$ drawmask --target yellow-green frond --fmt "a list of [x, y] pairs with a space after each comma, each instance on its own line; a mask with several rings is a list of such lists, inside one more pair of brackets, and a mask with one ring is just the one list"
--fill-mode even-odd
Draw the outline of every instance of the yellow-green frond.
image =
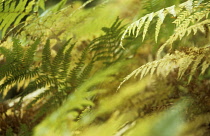
[[[130, 36], [133, 35], [136, 37], [140, 34], [142, 34], [142, 40], [144, 40], [148, 30], [151, 21], [155, 19], [152, 18], [157, 18], [157, 21], [155, 29], [155, 41], [157, 42], [158, 37], [161, 26], [163, 24], [164, 20], [167, 15], [171, 15], [175, 18], [176, 18], [173, 22], [176, 26], [174, 33], [165, 44], [161, 47], [159, 52], [161, 52], [165, 45], [172, 44], [175, 40], [179, 38], [182, 39], [186, 32], [190, 33], [192, 31], [188, 29], [197, 29], [198, 26], [201, 31], [205, 31], [198, 24], [202, 22], [202, 21], [206, 21], [205, 22], [205, 24], [209, 24], [208, 17], [210, 11], [209, 10], [210, 4], [209, 2], [203, 3], [198, 5], [196, 1], [190, 0], [187, 1], [177, 6], [174, 5], [166, 8], [164, 8], [158, 11], [153, 13], [153, 12], [146, 15], [142, 17], [138, 20], [134, 22], [130, 25], [127, 28], [124, 32], [121, 38], [121, 46], [123, 46], [123, 41], [127, 34]], [[143, 31], [142, 33], [140, 31], [143, 26], [144, 26]]]
[[209, 47], [205, 47], [201, 48], [192, 47], [185, 51], [175, 51], [175, 53], [173, 54], [169, 54], [165, 55], [162, 59], [149, 62], [135, 70], [130, 74], [124, 78], [119, 87], [119, 89], [121, 85], [132, 77], [137, 77], [135, 76], [140, 75], [140, 79], [141, 79], [145, 76], [150, 73], [151, 75], [155, 73], [156, 71], [157, 76], [161, 76], [165, 77], [169, 75], [169, 74], [177, 69], [178, 70], [177, 77], [179, 79], [183, 77], [189, 67], [190, 69], [191, 67], [189, 75], [191, 76], [195, 74], [195, 71], [199, 68], [199, 64], [202, 63], [201, 66], [202, 71], [199, 73], [203, 74], [210, 64], [208, 58], [209, 60], [209, 53], [210, 49]]
[[[0, 11], [0, 29], [2, 32], [2, 37], [6, 34], [7, 30], [10, 26], [15, 25], [12, 27], [15, 27], [20, 23], [22, 19], [28, 15], [33, 14], [33, 7], [36, 3], [38, 1], [34, 0], [31, 1], [27, 0], [19, 0], [18, 2], [15, 0], [1, 0], [0, 5], [1, 6]], [[43, 0], [39, 0], [38, 2], [43, 4], [40, 5], [42, 9], [43, 8], [44, 8], [43, 2], [45, 1]], [[37, 6], [39, 7], [39, 5]]]

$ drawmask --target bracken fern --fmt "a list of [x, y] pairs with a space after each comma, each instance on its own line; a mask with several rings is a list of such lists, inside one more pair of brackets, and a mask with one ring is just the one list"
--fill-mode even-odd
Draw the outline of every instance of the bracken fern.
[[200, 63], [203, 63], [201, 67], [202, 69], [202, 75], [209, 66], [209, 61], [208, 63], [209, 55], [209, 47], [199, 48], [193, 47], [189, 48], [187, 55], [184, 51], [177, 51], [173, 54], [168, 54], [161, 59], [160, 55], [163, 50], [165, 46], [173, 44], [177, 39], [181, 39], [186, 36], [193, 32], [194, 36], [199, 30], [204, 33], [208, 33], [209, 29], [210, 20], [208, 18], [210, 12], [209, 8], [210, 4], [209, 2], [198, 3], [197, 1], [189, 0], [183, 3], [182, 3], [177, 7], [173, 6], [159, 10], [159, 11], [150, 13], [144, 16], [127, 27], [122, 36], [121, 41], [121, 45], [123, 48], [122, 41], [128, 32], [128, 35], [133, 35], [137, 37], [140, 33], [140, 29], [144, 26], [142, 36], [144, 40], [146, 34], [150, 23], [154, 17], [158, 17], [156, 26], [155, 31], [155, 39], [157, 43], [157, 37], [158, 37], [161, 26], [167, 14], [171, 15], [177, 18], [173, 22], [175, 25], [174, 33], [171, 35], [159, 49], [157, 53], [157, 60], [146, 64], [142, 66], [135, 70], [125, 78], [121, 85], [131, 77], [134, 76], [134, 77], [140, 74], [140, 79], [149, 73], [152, 75], [155, 71], [160, 75], [166, 76], [175, 69], [179, 69], [178, 75], [178, 79], [182, 78], [183, 75], [189, 67], [191, 67], [190, 78], [194, 74]]
[[[198, 1], [189, 0], [181, 4], [176, 7], [175, 5], [159, 10], [160, 11], [150, 13], [142, 17], [138, 20], [129, 25], [126, 30], [125, 30], [121, 39], [121, 44], [122, 48], [123, 46], [122, 42], [126, 35], [126, 34], [131, 35], [131, 34], [137, 37], [140, 33], [141, 28], [143, 27], [142, 41], [145, 37], [149, 26], [154, 17], [157, 17], [157, 21], [155, 29], [155, 37], [156, 43], [158, 38], [158, 37], [161, 26], [163, 24], [164, 20], [167, 15], [171, 15], [176, 18], [173, 22], [176, 26], [174, 32], [174, 34], [170, 36], [170, 37], [159, 49], [157, 56], [159, 56], [161, 52], [166, 45], [171, 45], [174, 41], [178, 39], [182, 39], [185, 35], [185, 34], [189, 35], [192, 31], [196, 34], [198, 29], [199, 30], [205, 33], [205, 29], [209, 29], [209, 19], [208, 19], [210, 3], [208, 2], [198, 4]], [[205, 28], [206, 26], [207, 24], [207, 28]]]

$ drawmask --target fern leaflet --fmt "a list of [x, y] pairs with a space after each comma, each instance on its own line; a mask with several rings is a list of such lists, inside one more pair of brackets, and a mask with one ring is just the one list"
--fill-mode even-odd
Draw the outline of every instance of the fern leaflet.
[[169, 74], [177, 69], [178, 70], [177, 77], [179, 79], [183, 77], [189, 67], [192, 66], [190, 70], [190, 76], [194, 75], [196, 71], [200, 66], [199, 64], [201, 64], [201, 69], [202, 69], [200, 73], [203, 74], [208, 67], [210, 66], [209, 59], [209, 55], [210, 48], [208, 47], [206, 47], [200, 48], [193, 47], [188, 50], [181, 52], [176, 50], [174, 54], [169, 54], [165, 55], [162, 59], [146, 63], [148, 64], [143, 65], [124, 78], [124, 79], [119, 86], [118, 89], [122, 86], [121, 85], [132, 77], [134, 76], [135, 77], [140, 74], [140, 79], [141, 79], [150, 73], [152, 75], [156, 72], [157, 76], [163, 76], [165, 77], [169, 75]]
[[[38, 11], [38, 7], [41, 6], [41, 8], [44, 8], [44, 4], [43, 6], [44, 0], [39, 0], [38, 3], [38, 4], [35, 4], [38, 2], [35, 0], [30, 1], [28, 0], [19, 0], [17, 4], [17, 1], [15, 0], [1, 0], [0, 5], [1, 9], [0, 7], [0, 29], [2, 32], [2, 36], [3, 38], [6, 33], [8, 28], [9, 28], [13, 23], [15, 27], [20, 24], [21, 20], [28, 15], [30, 15], [32, 11], [36, 12]], [[36, 5], [36, 9], [33, 9], [33, 6]]]

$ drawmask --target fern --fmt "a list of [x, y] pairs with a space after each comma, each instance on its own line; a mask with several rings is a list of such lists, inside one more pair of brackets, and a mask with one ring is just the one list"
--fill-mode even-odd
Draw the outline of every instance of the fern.
[[[40, 7], [44, 9], [44, 0], [30, 1], [31, 5], [29, 8], [28, 3], [20, 9], [25, 13], [27, 6], [30, 11], [25, 22], [19, 22], [13, 27], [16, 21], [15, 18], [10, 25], [9, 32], [2, 38], [4, 39], [0, 46], [0, 89], [3, 96], [0, 105], [0, 120], [1, 124], [0, 135], [8, 134], [9, 135], [33, 135], [29, 132], [33, 129], [35, 135], [83, 135], [87, 136], [98, 135], [106, 136], [113, 135], [117, 136], [122, 135], [128, 136], [139, 135], [143, 135], [147, 136], [154, 135], [192, 135], [198, 133], [203, 135], [208, 134], [209, 114], [209, 80], [209, 44], [206, 38], [209, 32], [209, 2], [205, 0], [194, 1], [190, 0], [178, 5], [179, 0], [172, 1], [152, 0], [143, 0], [148, 4], [143, 8], [150, 12], [126, 28], [122, 24], [122, 20], [118, 18], [115, 21], [110, 27], [103, 21], [99, 26], [104, 25], [100, 36], [92, 36], [84, 37], [85, 33], [92, 33], [87, 29], [83, 29], [84, 26], [91, 27], [95, 25], [92, 19], [93, 12], [101, 17], [102, 12], [98, 13], [103, 4], [92, 9], [81, 9], [92, 0], [78, 7], [67, 5], [67, 0], [63, 0], [54, 6], [49, 8], [40, 15], [36, 13]], [[151, 38], [147, 38], [148, 33], [152, 33], [150, 26], [153, 26], [156, 43], [161, 35], [160, 43], [166, 39], [166, 41], [160, 48], [157, 54], [158, 58], [143, 65], [146, 61], [145, 54], [145, 50], [137, 49], [139, 45], [138, 39], [135, 41], [129, 37], [123, 45], [126, 48], [130, 46], [129, 50], [123, 50], [122, 44], [123, 40], [129, 36], [142, 37], [141, 39], [146, 41], [146, 52], [150, 49], [149, 44], [152, 44]], [[160, 58], [160, 54], [163, 48], [176, 42], [174, 51], [166, 52], [166, 55]], [[15, 89], [20, 90], [20, 94], [11, 100], [6, 100], [5, 96]], [[204, 44], [191, 43], [190, 38], [194, 38], [194, 34], [202, 36], [201, 40], [206, 39]], [[168, 39], [162, 32], [162, 27], [175, 30]], [[142, 64], [142, 66], [135, 70], [130, 74], [121, 82], [121, 78], [137, 65]], [[139, 76], [141, 80], [130, 80], [127, 86], [120, 88], [128, 79]], [[12, 3], [15, 9], [18, 5], [12, 2], [14, 0], [9, 0], [6, 8], [10, 9]], [[127, 59], [136, 60], [131, 63], [126, 62]], [[147, 78], [148, 75], [157, 75], [157, 77]], [[128, 12], [122, 8], [123, 16]], [[181, 44], [176, 39], [184, 39]], [[176, 104], [179, 100], [184, 98], [183, 102]], [[2, 8], [7, 1], [2, 1]], [[84, 42], [80, 41], [80, 33]], [[193, 41], [197, 42], [197, 36]], [[119, 85], [118, 91], [115, 85]], [[8, 124], [11, 120], [14, 124]], [[106, 10], [111, 8], [102, 7]], [[39, 16], [34, 16], [34, 12]], [[90, 25], [85, 23], [90, 21]], [[180, 49], [176, 46], [181, 45]], [[177, 3], [172, 6], [171, 3]], [[109, 14], [108, 17], [113, 16]], [[161, 6], [156, 10], [159, 5]]]
[[[1, 84], [1, 91], [2, 91], [8, 87], [6, 86], [9, 86], [16, 82], [20, 82], [22, 80], [30, 78], [36, 75], [37, 75], [37, 71], [35, 67], [30, 67], [30, 66], [34, 60], [33, 59], [37, 45], [38, 45], [40, 40], [39, 39], [35, 41], [35, 43], [25, 51], [23, 51], [23, 47], [20, 44], [19, 40], [15, 39], [13, 39], [13, 46], [14, 44], [12, 51], [9, 50], [3, 47], [1, 47], [1, 52], [7, 60], [8, 57], [8, 62], [7, 62], [3, 65], [0, 68], [2, 72], [1, 74], [1, 78], [0, 80], [2, 80], [5, 82]], [[5, 79], [6, 77], [6, 81]]]
[[[15, 27], [20, 24], [21, 20], [28, 15], [29, 15], [33, 12], [37, 12], [39, 7], [43, 8], [44, 10], [44, 0], [37, 0], [39, 1], [34, 0], [30, 1], [26, 0], [20, 0], [17, 4], [17, 1], [13, 0], [1, 0], [0, 7], [1, 7], [0, 14], [0, 29], [2, 32], [2, 36], [3, 38], [6, 33], [8, 28], [13, 24], [14, 26]], [[36, 7], [33, 6], [37, 5], [36, 6]]]
[[[131, 33], [137, 37], [142, 27], [144, 26], [143, 33], [143, 41], [144, 39], [146, 34], [150, 23], [153, 19], [154, 17], [158, 17], [155, 30], [155, 39], [157, 43], [157, 37], [158, 37], [161, 26], [165, 18], [168, 14], [173, 16], [176, 17], [175, 21], [172, 23], [176, 24], [176, 29], [175, 27], [174, 33], [160, 48], [157, 54], [158, 57], [160, 53], [166, 45], [170, 45], [176, 40], [179, 38], [183, 38], [186, 32], [188, 32], [188, 36], [193, 30], [195, 34], [199, 28], [203, 33], [205, 24], [209, 24], [209, 20], [204, 18], [208, 18], [209, 10], [208, 11], [209, 3], [210, 2], [203, 3], [198, 5], [196, 1], [189, 0], [185, 2], [179, 5], [177, 10], [175, 5], [165, 8], [153, 13], [153, 12], [146, 15], [134, 22], [129, 26], [127, 28], [124, 32], [121, 39], [121, 45], [123, 48], [122, 42], [126, 35], [126, 34], [131, 35]], [[202, 10], [202, 12], [199, 11]]]
[[[39, 72], [39, 76], [35, 78], [35, 80], [31, 82], [27, 88], [25, 90], [24, 95], [26, 95], [32, 91], [34, 91], [39, 88], [51, 86], [50, 88], [52, 92], [55, 89], [57, 91], [60, 89], [65, 82], [66, 76], [68, 71], [67, 70], [63, 71], [63, 66], [66, 66], [70, 61], [68, 58], [68, 62], [64, 62], [64, 60], [67, 60], [62, 58], [66, 55], [64, 51], [66, 50], [64, 49], [68, 50], [68, 52], [69, 54], [72, 49], [72, 48], [68, 46], [70, 41], [70, 40], [65, 43], [63, 47], [59, 50], [57, 54], [52, 61], [52, 57], [50, 57], [51, 51], [49, 45], [49, 40], [48, 40], [44, 47], [43, 52], [42, 60], [42, 64], [40, 67]], [[38, 95], [38, 99], [40, 99], [40, 97], [44, 97], [43, 93], [42, 95], [41, 93], [39, 97]], [[35, 101], [37, 101], [36, 99]]]
[[[121, 39], [121, 47], [122, 45], [122, 41], [127, 33], [130, 35], [132, 34], [138, 36], [141, 28], [144, 24], [143, 35], [143, 41], [147, 32], [149, 24], [154, 16], [157, 16], [158, 18], [155, 31], [155, 38], [157, 43], [157, 38], [162, 24], [167, 14], [170, 14], [177, 18], [173, 22], [176, 26], [174, 32], [169, 38], [159, 49], [157, 53], [157, 58], [160, 58], [160, 54], [166, 45], [172, 45], [177, 38], [182, 39], [186, 34], [188, 35], [193, 32], [196, 34], [198, 30], [204, 33], [209, 29], [209, 21], [208, 16], [209, 12], [208, 8], [209, 6], [209, 2], [201, 3], [198, 4], [196, 1], [189, 0], [179, 5], [178, 4], [178, 9], [175, 9], [175, 5], [167, 8], [162, 9], [154, 13], [148, 14], [131, 24], [124, 32]], [[204, 64], [201, 66], [202, 72], [202, 75], [209, 66], [209, 65], [206, 61], [209, 55], [206, 51], [203, 55], [198, 53], [200, 51], [209, 50], [207, 46], [207, 48], [191, 48], [188, 50], [193, 51], [189, 54], [183, 54], [177, 50], [174, 54], [169, 54], [162, 58], [162, 59], [151, 62], [148, 63], [135, 70], [130, 74], [126, 77], [119, 87], [126, 81], [132, 77], [132, 76], [136, 76], [140, 74], [140, 79], [149, 73], [152, 75], [156, 70], [157, 75], [162, 75], [166, 76], [175, 69], [179, 69], [178, 75], [178, 79], [181, 79], [184, 74], [189, 67], [192, 66], [189, 81], [195, 72], [202, 60]]]
[[[171, 45], [176, 39], [181, 38], [179, 39], [183, 38], [186, 33], [187, 33], [188, 36], [191, 32], [194, 32], [195, 35], [198, 31], [199, 30], [204, 33], [205, 33], [205, 26], [207, 23], [208, 25], [210, 20], [209, 19], [205, 19], [207, 20], [201, 21], [201, 22], [191, 26], [187, 28], [183, 28], [182, 26], [177, 28], [176, 31], [177, 29], [180, 31], [178, 31], [171, 36], [170, 37], [159, 49], [157, 53], [157, 56], [160, 56], [161, 51], [163, 50], [166, 45]], [[207, 29], [209, 29], [208, 27]]]
[[[108, 69], [99, 73], [93, 77], [87, 82], [86, 82], [78, 88], [77, 87], [77, 91], [75, 91], [75, 93], [68, 97], [67, 101], [66, 101], [64, 105], [55, 112], [46, 119], [40, 126], [36, 128], [36, 132], [35, 135], [43, 135], [58, 134], [61, 132], [57, 131], [56, 130], [57, 126], [55, 124], [54, 128], [49, 128], [49, 123], [57, 124], [61, 125], [62, 123], [63, 129], [67, 129], [64, 127], [67, 125], [65, 121], [66, 119], [70, 121], [72, 124], [73, 125], [75, 124], [74, 121], [77, 117], [78, 115], [76, 111], [77, 109], [81, 110], [85, 108], [87, 106], [92, 106], [94, 105], [92, 101], [88, 99], [90, 98], [96, 94], [96, 91], [92, 90], [92, 92], [88, 92], [88, 89], [97, 84], [98, 84], [106, 79], [108, 79], [111, 74], [115, 73], [118, 69], [120, 65], [116, 66], [115, 67], [115, 68]], [[47, 129], [46, 130], [45, 132], [39, 130], [43, 128]], [[69, 130], [68, 133], [71, 134], [71, 130]], [[66, 114], [68, 114], [68, 119], [65, 117], [67, 117]]]
[[43, 61], [42, 66], [43, 72], [47, 72], [51, 71], [51, 50], [49, 41], [48, 39], [44, 47], [43, 51], [42, 55], [43, 53], [42, 58], [42, 63]]
[[[13, 43], [13, 48], [16, 50], [12, 50], [11, 54], [18, 57], [20, 61], [20, 65], [26, 66], [23, 71], [16, 74], [15, 72], [11, 74], [11, 77], [6, 80], [2, 80], [3, 84], [2, 83], [1, 88], [5, 93], [5, 89], [13, 83], [20, 82], [26, 79], [31, 81], [25, 86], [23, 91], [20, 95], [19, 104], [24, 103], [25, 99], [24, 98], [34, 92], [38, 92], [42, 88], [47, 88], [42, 92], [37, 94], [34, 98], [27, 102], [27, 107], [31, 108], [39, 103], [41, 103], [39, 107], [40, 112], [38, 112], [34, 118], [35, 122], [48, 113], [53, 111], [62, 104], [65, 99], [70, 95], [74, 95], [77, 88], [83, 83], [93, 74], [93, 70], [96, 63], [108, 62], [100, 68], [104, 68], [113, 63], [118, 61], [118, 60], [122, 54], [122, 50], [119, 45], [121, 34], [123, 27], [120, 27], [121, 23], [118, 18], [111, 27], [106, 29], [106, 34], [97, 38], [92, 42], [82, 51], [81, 55], [78, 60], [75, 60], [75, 65], [71, 60], [71, 53], [73, 49], [74, 45], [70, 45], [70, 39], [60, 48], [55, 56], [52, 55], [52, 52], [50, 40], [47, 40], [43, 47], [40, 45], [40, 39], [34, 42], [30, 47], [30, 48], [22, 46], [20, 41], [16, 39]], [[42, 49], [42, 56], [36, 56], [39, 54], [35, 54], [35, 50], [40, 52], [40, 49]], [[110, 42], [110, 38], [116, 36], [119, 38], [111, 40]], [[36, 60], [40, 60], [42, 62], [37, 62]], [[45, 100], [42, 104], [41, 101], [44, 99]], [[115, 54], [112, 53], [116, 50]], [[106, 46], [107, 43], [110, 46]], [[104, 54], [104, 49], [106, 51]], [[12, 70], [17, 70], [13, 68]], [[108, 50], [105, 48], [108, 47]], [[48, 112], [45, 110], [48, 109]], [[37, 63], [37, 65], [33, 65]], [[90, 60], [87, 59], [90, 58]]]
[[[190, 48], [185, 51], [179, 52], [181, 51], [175, 51], [175, 53], [173, 54], [169, 54], [165, 55], [162, 59], [149, 62], [135, 70], [130, 74], [124, 78], [124, 79], [121, 83], [118, 89], [119, 89], [122, 84], [129, 79], [134, 76], [135, 77], [138, 75], [140, 75], [140, 80], [148, 74], [153, 75], [156, 71], [157, 76], [162, 76], [166, 77], [167, 76], [172, 72], [176, 70], [178, 70], [177, 78], [180, 79], [181, 79], [186, 72], [188, 68], [192, 68], [190, 70], [189, 76], [193, 76], [200, 66], [202, 72], [199, 73], [204, 74], [205, 70], [206, 71], [210, 64], [208, 60], [209, 60], [209, 52], [210, 48], [209, 47], [205, 47], [201, 48], [191, 47], [193, 48]], [[201, 66], [199, 65], [200, 63], [201, 65]]]
[[69, 74], [69, 70], [71, 59], [71, 54], [72, 50], [75, 45], [76, 44], [72, 44], [70, 48], [67, 48], [69, 49], [65, 51], [63, 59], [64, 59], [64, 60], [61, 67], [61, 75], [60, 73], [61, 78], [67, 78], [67, 77]]
[[121, 22], [119, 18], [117, 18], [115, 22], [114, 22], [110, 28], [105, 27], [101, 29], [105, 32], [105, 34], [94, 40], [90, 43], [91, 45], [91, 53], [92, 51], [95, 55], [93, 59], [95, 61], [100, 61], [100, 60], [104, 61], [104, 63], [108, 65], [118, 60], [123, 53], [123, 51], [120, 47], [120, 38], [122, 35], [122, 31], [124, 28], [124, 26], [121, 26]]
[[[43, 37], [47, 37], [51, 39], [55, 39], [59, 41], [59, 39], [67, 40], [74, 36], [69, 32], [68, 34], [65, 35], [69, 35], [68, 38], [62, 36], [67, 32], [67, 31], [69, 27], [74, 27], [74, 25], [76, 25], [72, 19], [73, 18], [72, 16], [81, 10], [85, 6], [89, 3], [93, 1], [94, 0], [89, 0], [79, 7], [79, 8], [74, 9], [73, 10], [71, 5], [67, 5], [67, 0], [63, 0], [54, 6], [49, 8], [40, 15], [38, 17], [34, 17], [32, 16], [27, 20], [27, 24], [21, 32], [23, 32], [18, 36], [22, 37], [27, 36], [33, 37], [35, 35], [39, 37]], [[48, 38], [44, 39], [46, 40]], [[64, 7], [65, 5], [65, 9]]]

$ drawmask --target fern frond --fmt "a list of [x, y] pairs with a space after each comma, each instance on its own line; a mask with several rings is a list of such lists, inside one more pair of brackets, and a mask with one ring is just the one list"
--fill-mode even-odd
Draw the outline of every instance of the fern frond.
[[99, 61], [99, 60], [103, 61], [107, 65], [112, 63], [119, 59], [122, 54], [122, 50], [120, 47], [120, 39], [122, 35], [122, 31], [124, 28], [124, 26], [121, 26], [122, 21], [118, 18], [117, 18], [110, 28], [105, 27], [101, 29], [105, 32], [105, 34], [97, 38], [90, 43], [91, 45], [91, 52], [94, 53], [94, 56], [93, 60], [95, 61]]
[[[15, 27], [16, 26], [20, 23], [22, 19], [28, 15], [30, 15], [33, 10], [33, 6], [37, 3], [36, 2], [35, 0], [30, 1], [28, 0], [19, 0], [17, 4], [17, 1], [15, 0], [2, 0], [0, 4], [1, 5], [0, 12], [0, 29], [2, 32], [2, 38], [6, 33], [7, 30], [13, 23]], [[43, 5], [44, 0], [39, 0], [39, 3], [43, 3], [40, 5], [43, 9], [44, 6]]]
[[[187, 5], [193, 1], [189, 0], [187, 2], [180, 4], [179, 9], [180, 7], [180, 11], [176, 12], [175, 11], [175, 5], [172, 6], [165, 9], [162, 9], [154, 13], [150, 13], [142, 17], [138, 20], [134, 22], [129, 26], [127, 28], [124, 32], [121, 39], [121, 44], [120, 44], [123, 48], [122, 43], [122, 42], [128, 32], [129, 37], [131, 33], [131, 30], [136, 37], [138, 36], [142, 26], [144, 25], [145, 26], [143, 32], [143, 40], [147, 32], [149, 25], [149, 23], [154, 19], [152, 18], [158, 16], [158, 21], [156, 27], [156, 32], [155, 37], [158, 37], [159, 30], [164, 20], [166, 15], [169, 14], [173, 15], [173, 16], [178, 14], [181, 10], [184, 7], [188, 7]], [[146, 18], [147, 20], [145, 23]]]
[[165, 55], [162, 59], [150, 62], [146, 63], [148, 64], [143, 65], [124, 78], [124, 79], [121, 83], [118, 88], [119, 89], [123, 83], [130, 79], [131, 77], [135, 77], [140, 74], [140, 79], [141, 79], [145, 76], [150, 73], [151, 75], [155, 73], [155, 70], [157, 75], [157, 76], [161, 76], [165, 77], [169, 75], [169, 73], [174, 71], [176, 69], [178, 70], [177, 77], [179, 79], [181, 79], [186, 72], [189, 67], [192, 66], [189, 74], [190, 76], [194, 75], [196, 70], [199, 68], [199, 64], [202, 63], [201, 66], [202, 71], [199, 73], [203, 74], [210, 65], [208, 58], [209, 60], [209, 55], [210, 48], [208, 47], [206, 47], [200, 48], [193, 47], [189, 49], [189, 50], [181, 52], [176, 50], [174, 54], [169, 54]]
[[[41, 53], [45, 54], [42, 56], [44, 61], [48, 62], [49, 65], [47, 67], [43, 67], [43, 64], [40, 66], [41, 68], [39, 75], [32, 81], [24, 91], [24, 94], [21, 95], [23, 99], [23, 97], [32, 92], [43, 87], [50, 87], [50, 89], [49, 91], [53, 92], [52, 98], [59, 96], [61, 97], [62, 93], [61, 89], [65, 86], [68, 88], [67, 84], [65, 83], [68, 78], [69, 67], [70, 61], [70, 53], [73, 47], [73, 46], [68, 47], [70, 40], [67, 41], [61, 49], [60, 48], [56, 56], [53, 58], [47, 54], [50, 54], [49, 39], [46, 44], [44, 46], [43, 52]], [[32, 101], [32, 104], [38, 101], [38, 100], [35, 99], [41, 99], [45, 95], [50, 94], [45, 92], [43, 93]], [[47, 68], [48, 71], [44, 72], [42, 71], [47, 69], [44, 69], [42, 68]], [[59, 102], [60, 101], [63, 101], [64, 98], [60, 98]], [[48, 100], [51, 101], [51, 98]], [[47, 105], [47, 101], [45, 104]]]
[[11, 86], [15, 84], [16, 82], [17, 84], [20, 83], [22, 81], [26, 80], [27, 79], [31, 79], [36, 76], [38, 75], [38, 73], [37, 69], [30, 71], [26, 69], [21, 69], [21, 72], [18, 68], [18, 70], [14, 70], [12, 69], [13, 72], [12, 75], [8, 76], [6, 80], [4, 80], [3, 84], [0, 85], [0, 91], [5, 91], [5, 88], [6, 90], [8, 86]]
[[[168, 45], [172, 45], [173, 42], [179, 38], [180, 39], [182, 39], [185, 35], [187, 32], [187, 36], [188, 35], [193, 32], [195, 34], [196, 34], [198, 30], [199, 30], [204, 33], [205, 33], [205, 25], [210, 23], [210, 19], [206, 19], [206, 20], [200, 22], [190, 26], [191, 27], [186, 28], [188, 27], [184, 27], [182, 24], [181, 26], [176, 28], [175, 31], [177, 33], [175, 33], [171, 36], [169, 38], [159, 49], [157, 53], [157, 57], [160, 58], [160, 54], [164, 48]], [[209, 27], [208, 25], [207, 27]]]
[[[4, 47], [0, 47], [0, 51], [4, 56], [6, 58], [6, 62], [0, 68], [1, 72], [2, 71], [0, 75], [0, 79], [4, 78], [5, 77], [10, 78], [11, 75], [15, 76], [23, 74], [25, 72], [26, 73], [31, 72], [30, 71], [31, 70], [27, 71], [31, 63], [32, 64], [34, 62], [33, 57], [38, 44], [39, 44], [39, 39], [35, 41], [35, 42], [32, 46], [25, 50], [24, 49], [21, 45], [20, 41], [17, 39], [13, 39], [13, 45], [12, 49], [7, 49]], [[33, 70], [31, 69], [32, 70], [31, 73]], [[23, 73], [21, 73], [22, 71]]]
[[27, 65], [29, 66], [32, 62], [33, 62], [36, 51], [38, 47], [39, 42], [40, 44], [40, 39], [37, 39], [29, 48], [29, 50], [28, 48], [23, 58], [23, 62]]
[[70, 69], [71, 56], [72, 58], [71, 54], [72, 50], [75, 45], [76, 44], [72, 44], [64, 53], [64, 57], [62, 63], [60, 75], [60, 78], [65, 78], [63, 79], [67, 78], [68, 74], [69, 76], [69, 70], [70, 72], [69, 67]]
[[16, 85], [19, 87], [23, 86], [25, 87], [29, 83], [25, 82], [24, 84], [24, 81], [33, 79], [34, 77], [38, 76], [39, 70], [33, 63], [35, 62], [34, 58], [39, 42], [40, 44], [40, 39], [37, 39], [30, 47], [24, 46], [23, 47], [20, 41], [20, 40], [13, 38], [13, 46], [9, 49], [4, 48], [6, 47], [2, 47], [1, 46], [0, 51], [4, 56], [6, 60], [6, 62], [5, 63], [1, 65], [0, 70], [2, 71], [0, 75], [0, 79], [2, 83], [0, 84], [1, 88], [0, 90], [4, 92], [7, 92], [7, 88], [8, 89], [13, 86]]
[[154, 16], [154, 15], [153, 11], [152, 13], [148, 14], [147, 20], [144, 25], [143, 36], [142, 40], [144, 40], [146, 34], [149, 27], [149, 25], [152, 20]]
[[13, 45], [14, 57], [15, 61], [18, 62], [22, 61], [23, 51], [23, 47], [21, 45], [20, 41], [17, 39], [13, 39], [13, 41], [14, 45], [13, 43], [14, 47]]
[[41, 65], [43, 72], [50, 72], [51, 70], [51, 53], [50, 42], [48, 39], [43, 49], [42, 58], [42, 67]]
[[[158, 20], [157, 20], [156, 28], [155, 28], [155, 41], [157, 42], [157, 39], [158, 39], [158, 34], [159, 34], [160, 29], [163, 22], [164, 21], [166, 15], [163, 9], [158, 12]], [[170, 7], [168, 9], [170, 9], [170, 10], [168, 10], [170, 14], [170, 13], [174, 15], [174, 12], [171, 12], [171, 10], [173, 11], [174, 10], [174, 6]], [[172, 9], [170, 9], [171, 7]]]
[[88, 77], [90, 73], [90, 72], [92, 69], [94, 65], [93, 66], [94, 62], [92, 60], [88, 65], [84, 67], [83, 71], [81, 73], [78, 77], [77, 82], [79, 83], [83, 83]]
[[[54, 133], [58, 134], [59, 132], [55, 131], [57, 127], [56, 124], [60, 126], [65, 126], [67, 120], [73, 125], [72, 128], [74, 128], [75, 122], [76, 117], [77, 119], [78, 114], [77, 110], [81, 110], [85, 108], [87, 106], [94, 106], [94, 103], [89, 99], [92, 97], [98, 92], [93, 90], [92, 91], [88, 91], [91, 87], [96, 85], [104, 81], [105, 80], [109, 79], [109, 76], [117, 71], [120, 67], [120, 65], [116, 65], [111, 68], [104, 70], [92, 77], [88, 82], [84, 82], [81, 86], [77, 88], [75, 92], [71, 95], [70, 95], [64, 104], [55, 112], [48, 117], [47, 117], [45, 121], [44, 121], [37, 127], [35, 131], [35, 135], [40, 135], [51, 134], [52, 130], [54, 131], [53, 133], [56, 134]], [[38, 130], [42, 128], [46, 128], [47, 131], [43, 132]], [[48, 123], [52, 123], [56, 125], [51, 126], [54, 128], [50, 128], [48, 124]], [[68, 114], [68, 118], [65, 117], [67, 117], [66, 114]]]
[[82, 71], [83, 68], [85, 64], [85, 60], [90, 47], [88, 45], [83, 51], [79, 59], [78, 60], [75, 65], [76, 65], [70, 72], [68, 76], [70, 78], [66, 79], [68, 80], [66, 81], [70, 83], [72, 87], [75, 87], [79, 85], [78, 78], [78, 77]]
[[63, 61], [62, 61], [64, 58], [64, 51], [70, 42], [72, 40], [70, 39], [60, 48], [62, 49], [59, 49], [57, 53], [52, 62], [52, 66], [51, 70], [52, 72], [52, 76], [58, 75], [56, 74], [60, 72], [61, 71], [59, 71]]
[[[153, 20], [153, 17], [158, 17], [155, 29], [155, 40], [157, 43], [157, 37], [158, 37], [161, 26], [164, 20], [167, 15], [171, 15], [177, 18], [176, 19], [173, 23], [177, 24], [176, 25], [176, 28], [173, 36], [169, 37], [174, 39], [170, 41], [172, 42], [165, 43], [164, 46], [168, 44], [170, 44], [178, 38], [182, 38], [185, 34], [186, 31], [190, 26], [198, 24], [202, 19], [206, 17], [207, 19], [209, 12], [209, 7], [210, 3], [209, 2], [203, 3], [198, 6], [197, 4], [198, 3], [191, 0], [189, 0], [177, 6], [174, 5], [169, 7], [165, 8], [153, 13], [153, 12], [148, 14], [144, 16], [127, 27], [127, 28], [124, 32], [121, 38], [121, 44], [120, 42], [121, 47], [123, 47], [122, 42], [125, 37], [128, 34], [130, 37], [131, 33], [137, 37], [140, 33], [141, 28], [144, 26], [142, 37], [143, 41], [145, 38], [145, 36], [148, 30], [150, 22]], [[163, 47], [162, 46], [159, 52], [161, 52]], [[178, 32], [179, 34], [180, 35], [176, 36]], [[199, 11], [202, 10], [202, 12]]]

